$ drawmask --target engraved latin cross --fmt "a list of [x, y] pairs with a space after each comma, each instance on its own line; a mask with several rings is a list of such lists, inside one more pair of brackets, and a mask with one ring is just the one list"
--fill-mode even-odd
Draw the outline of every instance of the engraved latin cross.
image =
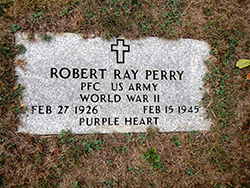
[[111, 51], [115, 51], [116, 53], [117, 64], [118, 63], [124, 63], [125, 61], [125, 52], [130, 52], [130, 47], [129, 45], [125, 45], [124, 43], [124, 39], [117, 39], [116, 42], [116, 44], [111, 44]]

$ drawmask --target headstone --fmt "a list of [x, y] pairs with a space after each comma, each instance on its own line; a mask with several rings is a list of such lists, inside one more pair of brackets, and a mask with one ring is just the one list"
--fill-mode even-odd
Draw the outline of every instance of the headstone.
[[136, 40], [131, 40], [120, 38], [109, 41], [100, 38], [88, 39], [83, 39], [80, 35], [68, 33], [53, 36], [53, 38], [49, 43], [39, 38], [35, 41], [29, 41], [27, 35], [22, 33], [16, 33], [16, 44], [23, 44], [27, 51], [15, 58], [26, 61], [26, 72], [17, 67], [18, 83], [25, 87], [23, 95], [23, 102], [28, 109], [26, 113], [21, 115], [20, 119], [22, 124], [17, 131], [40, 135], [49, 134], [57, 134], [64, 130], [70, 130], [75, 134], [126, 132], [145, 132], [149, 126], [158, 127], [160, 132], [203, 130], [208, 130], [211, 122], [206, 119], [201, 102], [205, 90], [203, 84], [202, 79], [206, 72], [204, 61], [209, 58], [209, 47], [206, 42], [190, 39], [182, 39], [174, 41], [152, 37]]

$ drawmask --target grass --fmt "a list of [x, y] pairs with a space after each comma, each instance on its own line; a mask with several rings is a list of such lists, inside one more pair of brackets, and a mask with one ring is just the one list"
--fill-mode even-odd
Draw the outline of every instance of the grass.
[[164, 169], [162, 165], [162, 163], [160, 159], [161, 157], [158, 153], [157, 155], [156, 149], [154, 146], [152, 149], [148, 149], [145, 153], [146, 154], [142, 156], [142, 158], [149, 162], [151, 166], [153, 166], [155, 170], [161, 169], [162, 172]]
[[[239, 70], [235, 65], [236, 61], [243, 58], [249, 59], [250, 44], [249, 37], [249, 1], [237, 0], [228, 1], [208, 0], [204, 1], [174, 0], [165, 1], [129, 0], [84, 1], [76, 0], [34, 0], [30, 1], [0, 0], [0, 9], [0, 101], [0, 187], [131, 187], [249, 187], [250, 181], [250, 153], [249, 149], [250, 123], [250, 84], [246, 79], [246, 74], [250, 72], [250, 67]], [[211, 130], [206, 132], [159, 133], [151, 128], [147, 133], [74, 135], [66, 130], [57, 136], [35, 136], [16, 132], [19, 123], [18, 115], [26, 109], [21, 102], [23, 86], [16, 84], [15, 66], [24, 66], [26, 62], [14, 62], [15, 54], [24, 53], [26, 49], [21, 45], [14, 45], [14, 35], [16, 31], [29, 32], [31, 37], [36, 33], [40, 34], [47, 43], [52, 38], [45, 33], [57, 33], [66, 32], [81, 33], [85, 39], [91, 34], [107, 39], [121, 35], [127, 38], [132, 39], [154, 36], [170, 39], [189, 38], [204, 40], [211, 45], [211, 57], [206, 63], [209, 71], [203, 79], [208, 91], [204, 97], [203, 104], [208, 117], [212, 120]]]

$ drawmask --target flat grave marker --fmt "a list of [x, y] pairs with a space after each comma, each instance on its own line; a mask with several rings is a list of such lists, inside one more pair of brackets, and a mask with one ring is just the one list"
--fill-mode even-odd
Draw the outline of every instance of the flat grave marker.
[[70, 130], [75, 134], [106, 133], [145, 132], [149, 126], [158, 127], [160, 132], [203, 130], [208, 130], [210, 126], [210, 120], [206, 119], [201, 101], [205, 91], [202, 80], [207, 70], [203, 60], [209, 59], [209, 47], [206, 42], [190, 39], [181, 39], [177, 41], [173, 41], [152, 37], [136, 40], [131, 40], [120, 38], [109, 41], [99, 38], [83, 39], [79, 34], [66, 33], [59, 35], [54, 35], [52, 40], [48, 42], [38, 39], [34, 42], [28, 40], [27, 34], [21, 33], [16, 33], [16, 43], [25, 45], [26, 53], [17, 56], [16, 59], [21, 59], [27, 62], [25, 72], [17, 66], [18, 83], [25, 87], [23, 94], [23, 102], [29, 110], [20, 117], [22, 125], [18, 131], [41, 135], [50, 134], [58, 134], [63, 130]]

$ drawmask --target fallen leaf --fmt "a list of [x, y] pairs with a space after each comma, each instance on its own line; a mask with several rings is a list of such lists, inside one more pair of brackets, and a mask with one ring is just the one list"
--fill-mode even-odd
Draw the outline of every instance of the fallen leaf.
[[57, 150], [55, 149], [52, 153], [52, 157], [53, 157], [57, 154]]
[[248, 73], [247, 76], [246, 80], [250, 80], [250, 73]]
[[250, 66], [250, 60], [246, 59], [241, 59], [237, 61], [236, 66], [241, 69], [242, 68], [244, 68]]
[[16, 87], [12, 88], [16, 90], [18, 87], [19, 86], [14, 86]]

